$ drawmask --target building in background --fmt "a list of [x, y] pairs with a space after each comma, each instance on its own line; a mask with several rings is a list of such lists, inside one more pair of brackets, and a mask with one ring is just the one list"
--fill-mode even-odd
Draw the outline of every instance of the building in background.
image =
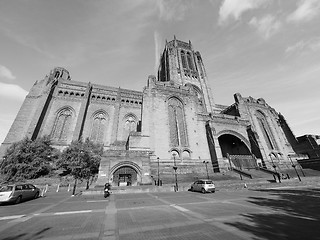
[[209, 86], [204, 64], [200, 53], [194, 50], [190, 40], [188, 43], [175, 39], [167, 43], [163, 51], [157, 76], [149, 76], [146, 85], [141, 92], [130, 90], [74, 81], [67, 70], [59, 67], [55, 68], [42, 80], [36, 81], [26, 98], [0, 149], [0, 154], [4, 156], [5, 148], [27, 136], [32, 139], [45, 135], [50, 135], [54, 147], [62, 149], [75, 140], [88, 138], [104, 145], [104, 154], [101, 161], [97, 184], [111, 183], [115, 185], [127, 185], [148, 184], [160, 176], [164, 183], [173, 177], [173, 165], [180, 179], [189, 179], [202, 175], [208, 169], [211, 174], [227, 171], [234, 167], [241, 169], [263, 167], [276, 170], [290, 166], [290, 161], [298, 158], [292, 146], [290, 136], [295, 139], [283, 116], [270, 107], [263, 98], [242, 97], [238, 92], [234, 96], [235, 102], [230, 107], [215, 103], [213, 93]]

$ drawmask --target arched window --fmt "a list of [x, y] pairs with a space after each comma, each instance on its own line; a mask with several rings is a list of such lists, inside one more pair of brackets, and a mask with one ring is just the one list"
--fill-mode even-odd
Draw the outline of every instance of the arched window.
[[181, 51], [181, 56], [182, 66], [183, 68], [187, 68], [186, 56], [184, 51]]
[[94, 115], [93, 120], [91, 131], [90, 140], [97, 143], [103, 143], [104, 135], [106, 129], [107, 123], [107, 121], [106, 114], [102, 112], [99, 112]]
[[196, 94], [198, 102], [198, 107], [200, 112], [204, 110], [204, 104], [202, 91], [196, 86], [194, 85], [192, 85], [193, 89]]
[[70, 109], [66, 108], [66, 109], [61, 110], [57, 115], [51, 136], [52, 140], [57, 141], [67, 141], [67, 139], [69, 135], [70, 128], [72, 120], [72, 112]]
[[58, 70], [55, 74], [54, 78], [59, 78], [60, 74], [60, 72]]
[[185, 123], [184, 111], [182, 102], [175, 98], [170, 98], [168, 102], [169, 117], [170, 137], [170, 144], [172, 147], [183, 146], [188, 146], [187, 139]]
[[189, 69], [192, 70], [194, 69], [193, 62], [190, 54], [188, 51], [187, 56], [187, 58]]
[[201, 57], [199, 56], [197, 56], [197, 60], [200, 71], [201, 76], [205, 75], [204, 74], [203, 70], [202, 65]]
[[276, 148], [276, 145], [270, 128], [265, 117], [261, 112], [257, 111], [256, 116], [257, 114], [257, 118], [259, 125], [260, 128], [266, 143], [269, 149], [272, 150]]
[[182, 153], [182, 158], [185, 159], [190, 159], [190, 152], [186, 150], [185, 149]]
[[124, 122], [123, 139], [125, 140], [127, 139], [131, 131], [132, 132], [136, 132], [137, 128], [137, 119], [134, 115], [130, 114], [128, 115], [124, 118]]
[[178, 150], [172, 150], [171, 153], [171, 159], [172, 159], [176, 158], [174, 159], [180, 159], [180, 154]]

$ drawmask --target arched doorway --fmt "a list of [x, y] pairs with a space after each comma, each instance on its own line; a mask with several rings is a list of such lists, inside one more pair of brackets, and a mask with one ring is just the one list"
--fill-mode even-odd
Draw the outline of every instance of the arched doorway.
[[245, 143], [239, 138], [233, 135], [229, 134], [222, 134], [218, 139], [219, 143], [222, 153], [223, 157], [227, 157], [227, 154], [232, 155], [251, 155], [251, 153], [249, 149]]
[[137, 172], [133, 167], [127, 166], [121, 166], [123, 167], [119, 167], [113, 174], [113, 184], [117, 186], [127, 186], [136, 185], [137, 183]]
[[247, 141], [245, 142], [236, 136], [231, 134], [222, 134], [218, 139], [222, 154], [223, 157], [228, 158], [230, 166], [230, 167], [235, 168], [237, 168], [241, 170], [244, 169], [253, 169], [257, 167], [257, 163], [255, 158], [252, 155], [250, 150], [249, 149], [249, 142]]

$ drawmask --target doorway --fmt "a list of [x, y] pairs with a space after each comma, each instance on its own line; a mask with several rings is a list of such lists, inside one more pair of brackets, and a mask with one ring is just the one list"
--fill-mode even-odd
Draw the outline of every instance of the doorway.
[[129, 166], [124, 166], [119, 168], [114, 172], [113, 177], [113, 181], [114, 185], [121, 186], [127, 186], [136, 185], [137, 183], [137, 174], [136, 170]]

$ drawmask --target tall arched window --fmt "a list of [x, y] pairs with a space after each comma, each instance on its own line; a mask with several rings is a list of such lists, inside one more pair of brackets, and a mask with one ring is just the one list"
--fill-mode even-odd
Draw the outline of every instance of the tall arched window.
[[187, 137], [184, 113], [183, 105], [182, 102], [175, 98], [170, 98], [168, 102], [169, 117], [170, 137], [170, 145], [173, 147], [183, 146], [183, 147], [188, 145], [187, 141]]
[[93, 120], [92, 127], [91, 131], [90, 140], [98, 143], [102, 143], [104, 138], [105, 130], [106, 130], [107, 122], [106, 114], [102, 112], [99, 112], [94, 115]]
[[70, 109], [66, 108], [66, 109], [61, 110], [57, 115], [51, 136], [52, 140], [59, 141], [67, 141], [67, 140], [69, 133], [72, 120], [72, 112]]
[[197, 57], [198, 63], [198, 65], [200, 69], [200, 73], [202, 77], [204, 74], [202, 64], [201, 57], [199, 56]]
[[187, 68], [186, 55], [184, 51], [181, 51], [181, 56], [182, 66], [183, 68]]
[[198, 102], [198, 109], [199, 111], [203, 111], [204, 109], [203, 95], [202, 92], [197, 86], [193, 85], [192, 84], [193, 89], [195, 92], [197, 96]]
[[270, 150], [272, 150], [276, 148], [276, 144], [273, 137], [271, 130], [264, 115], [261, 112], [257, 111], [256, 113], [258, 122], [264, 138], [267, 145]]
[[124, 125], [123, 136], [124, 140], [126, 140], [130, 133], [130, 132], [134, 131], [134, 133], [137, 129], [137, 119], [134, 115], [130, 114], [128, 115], [124, 118]]
[[192, 58], [190, 53], [188, 51], [187, 56], [187, 58], [189, 69], [192, 70], [194, 69]]

